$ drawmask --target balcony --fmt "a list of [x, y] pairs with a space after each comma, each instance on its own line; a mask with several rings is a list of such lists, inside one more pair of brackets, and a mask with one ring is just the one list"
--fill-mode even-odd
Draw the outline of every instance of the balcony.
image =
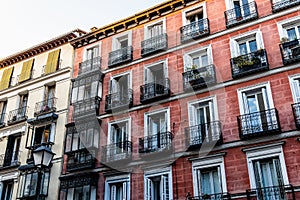
[[295, 122], [297, 129], [300, 129], [300, 103], [294, 103], [296, 104], [292, 104], [292, 108]]
[[172, 146], [172, 142], [173, 136], [171, 132], [164, 132], [160, 133], [160, 131], [158, 134], [147, 136], [143, 138], [139, 138], [139, 153], [147, 153], [160, 152], [166, 150], [170, 150]]
[[237, 56], [239, 57], [232, 58], [230, 59], [232, 75], [233, 78], [237, 78], [262, 71], [268, 70], [269, 68], [269, 64], [268, 62], [266, 50], [262, 49], [248, 54]]
[[299, 61], [300, 61], [300, 39], [296, 39], [292, 41], [283, 42], [285, 43], [280, 44], [280, 48], [282, 56], [283, 63], [284, 65], [292, 63]]
[[188, 195], [186, 199], [189, 200], [230, 200], [231, 198], [230, 194], [228, 193], [219, 193], [215, 194], [204, 194], [200, 196], [196, 196], [192, 197]]
[[254, 189], [250, 189], [246, 190], [247, 198], [247, 200], [263, 200], [267, 199], [282, 200], [296, 200], [295, 196], [294, 187], [291, 185], [282, 185], [280, 186], [275, 186], [259, 188]]
[[140, 86], [140, 102], [143, 103], [147, 103], [156, 100], [165, 98], [170, 96], [171, 93], [170, 88], [170, 82], [168, 78], [161, 80], [156, 82], [148, 83], [144, 85]]
[[95, 165], [96, 160], [95, 155], [95, 150], [91, 150], [91, 151], [85, 148], [84, 149], [80, 149], [75, 151], [69, 152], [66, 153], [68, 157], [67, 162], [67, 170], [68, 172], [85, 169], [89, 169], [94, 167]]
[[23, 107], [15, 110], [13, 110], [9, 112], [8, 121], [8, 125], [10, 125], [20, 122], [27, 120], [28, 116], [27, 115], [27, 111], [28, 107]]
[[121, 162], [128, 161], [131, 159], [132, 149], [132, 142], [130, 141], [122, 141], [124, 142], [120, 142], [112, 144], [107, 145], [102, 147], [102, 152], [101, 161], [104, 163], [111, 163], [119, 161]]
[[95, 116], [97, 115], [99, 111], [100, 101], [98, 98], [89, 98], [91, 99], [87, 99], [80, 101], [79, 101], [73, 104], [74, 108], [73, 113], [74, 111], [74, 118], [77, 118], [89, 116]]
[[133, 93], [132, 89], [129, 89], [127, 92], [123, 93], [119, 92], [111, 94], [106, 95], [105, 104], [105, 112], [109, 112], [122, 110], [123, 109], [127, 109], [133, 106]]
[[50, 99], [49, 99], [36, 103], [35, 107], [34, 116], [37, 116], [46, 114], [51, 113], [56, 111], [56, 104], [57, 98], [52, 98]]
[[274, 108], [275, 109], [271, 109], [252, 113], [238, 116], [237, 118], [240, 137], [241, 139], [254, 138], [259, 136], [263, 136], [271, 134], [278, 133], [281, 131], [278, 114], [277, 110]]
[[122, 48], [109, 53], [108, 66], [110, 68], [116, 65], [131, 61], [132, 60], [132, 56], [133, 48], [132, 46], [127, 46], [129, 47]]
[[188, 150], [191, 150], [199, 148], [202, 144], [208, 143], [213, 144], [221, 144], [223, 141], [221, 127], [221, 122], [219, 121], [215, 121], [207, 123], [201, 124], [195, 126], [187, 127], [185, 129], [186, 141], [186, 145]]
[[[277, 12], [288, 8], [296, 6], [300, 4], [300, 0], [279, 0], [281, 1], [273, 2], [272, 3], [272, 10], [273, 12]], [[276, 0], [272, 0], [274, 1]]]
[[195, 22], [193, 22], [187, 25], [180, 28], [180, 35], [181, 43], [184, 43], [193, 40], [209, 35], [210, 31], [209, 26], [209, 20], [206, 18]]
[[0, 168], [7, 167], [12, 167], [19, 166], [20, 164], [21, 151], [9, 151], [5, 154], [0, 155]]
[[204, 88], [208, 86], [209, 85], [215, 84], [216, 82], [215, 68], [214, 65], [207, 65], [209, 66], [202, 67], [188, 71], [182, 74], [183, 76], [183, 89], [186, 90], [191, 89], [191, 88], [195, 90], [196, 89]]
[[166, 50], [168, 47], [168, 37], [166, 33], [151, 38], [146, 40], [142, 41], [141, 46], [141, 54], [142, 56], [146, 56], [159, 51]]
[[225, 15], [226, 27], [228, 28], [244, 23], [258, 18], [258, 15], [256, 1], [255, 3], [254, 1], [247, 4], [243, 4], [242, 6], [232, 9], [225, 11]]
[[92, 59], [87, 60], [79, 64], [79, 70], [78, 75], [80, 75], [91, 72], [98, 71], [100, 72], [101, 66], [101, 57], [99, 56], [100, 57], [96, 57]]

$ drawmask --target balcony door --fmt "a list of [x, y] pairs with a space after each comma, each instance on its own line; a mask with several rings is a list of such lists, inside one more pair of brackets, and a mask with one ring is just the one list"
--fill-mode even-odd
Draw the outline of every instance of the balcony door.
[[197, 8], [190, 11], [186, 12], [186, 16], [187, 22], [189, 25], [190, 23], [191, 33], [196, 32], [202, 32], [204, 29], [203, 18], [203, 7], [199, 7], [201, 8]]
[[145, 84], [146, 82], [145, 90], [145, 94], [149, 96], [154, 96], [157, 94], [163, 94], [166, 84], [166, 78], [168, 78], [168, 76], [167, 67], [165, 63], [159, 63], [159, 64], [149, 67], [145, 68]]
[[130, 79], [129, 74], [125, 74], [127, 75], [117, 76], [119, 77], [113, 77], [110, 82], [110, 94], [114, 94], [112, 96], [112, 105], [114, 102], [118, 103], [121, 101], [128, 99], [129, 96], [128, 92], [130, 88]]
[[164, 33], [163, 30], [163, 23], [161, 22], [156, 24], [155, 24], [151, 26], [148, 26], [148, 38], [151, 38], [159, 36], [163, 34]]
[[113, 151], [108, 153], [111, 155], [116, 154], [127, 153], [126, 142], [127, 141], [129, 140], [128, 131], [129, 129], [128, 124], [129, 126], [128, 121], [124, 121], [126, 122], [122, 122], [114, 124], [111, 125], [110, 142], [110, 144], [115, 145], [113, 149], [109, 149]]
[[20, 150], [21, 136], [10, 135], [8, 138], [8, 140], [5, 153], [4, 164], [5, 166], [9, 166], [18, 164]]
[[27, 104], [28, 100], [28, 94], [23, 94], [25, 95], [20, 95], [19, 98], [20, 102], [19, 100], [19, 106], [18, 115], [20, 115], [20, 116], [16, 118], [25, 117], [26, 113]]
[[170, 196], [169, 179], [169, 175], [167, 174], [163, 174], [158, 176], [148, 177], [146, 179], [146, 191], [145, 200], [167, 200], [171, 199]]
[[235, 13], [234, 11], [235, 17], [238, 21], [239, 19], [250, 15], [251, 12], [250, 11], [249, 0], [233, 0], [233, 6]]
[[97, 46], [95, 47], [93, 47], [86, 50], [86, 60], [92, 60], [98, 57], [99, 55], [99, 47]]
[[212, 167], [214, 168], [202, 169], [197, 170], [197, 185], [201, 187], [198, 189], [198, 193], [201, 194], [206, 194], [211, 195], [211, 199], [216, 199], [214, 200], [221, 199], [221, 197], [220, 193], [222, 193], [221, 177], [220, 172], [220, 167]]
[[54, 108], [54, 104], [55, 92], [55, 85], [50, 85], [52, 86], [46, 86], [45, 89], [44, 101], [42, 111], [45, 112], [46, 112]]
[[10, 180], [6, 181], [0, 182], [0, 200], [10, 200], [12, 199], [12, 195], [13, 191], [14, 180]]
[[239, 49], [240, 55], [244, 55], [257, 51], [257, 44], [256, 39], [251, 39], [253, 40], [243, 41], [239, 42]]
[[0, 125], [3, 125], [4, 123], [6, 111], [7, 105], [7, 101], [1, 101], [0, 104], [0, 116], [1, 114], [0, 119]]

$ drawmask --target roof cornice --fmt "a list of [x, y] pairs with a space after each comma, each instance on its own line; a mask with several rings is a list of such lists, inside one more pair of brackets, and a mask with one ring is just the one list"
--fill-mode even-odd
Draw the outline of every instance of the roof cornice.
[[48, 51], [62, 45], [67, 43], [74, 39], [83, 35], [87, 33], [84, 30], [76, 29], [52, 39], [24, 50], [9, 56], [2, 59], [0, 59], [0, 68], [3, 68], [21, 61], [32, 57], [44, 52]]
[[169, 0], [165, 2], [155, 6], [131, 16], [118, 21], [107, 25], [100, 28], [92, 28], [93, 30], [85, 35], [81, 37], [72, 40], [71, 43], [75, 48], [78, 48], [87, 45], [105, 38], [118, 33], [128, 30], [137, 26], [166, 15], [173, 12], [184, 8], [190, 5], [205, 0]]

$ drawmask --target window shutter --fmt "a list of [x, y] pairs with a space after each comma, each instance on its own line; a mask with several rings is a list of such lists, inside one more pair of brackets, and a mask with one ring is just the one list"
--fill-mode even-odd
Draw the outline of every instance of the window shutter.
[[112, 185], [111, 188], [111, 198], [109, 199], [113, 200], [117, 200], [116, 197], [116, 185]]
[[26, 80], [30, 79], [31, 72], [33, 64], [34, 59], [31, 59], [31, 60], [24, 62], [22, 67], [21, 74], [20, 73], [19, 80], [17, 81], [22, 82]]
[[13, 71], [13, 67], [6, 69], [3, 71], [3, 73], [0, 84], [0, 90], [3, 90], [8, 88], [10, 83], [11, 77]]
[[208, 65], [209, 65], [213, 64], [213, 60], [212, 47], [210, 46], [207, 50], [208, 61]]
[[90, 97], [92, 98], [97, 96], [97, 92], [98, 90], [97, 85], [98, 87], [98, 81], [97, 80], [93, 80], [93, 82], [91, 84], [91, 96]]
[[123, 192], [123, 200], [127, 200], [127, 182], [125, 182], [127, 181], [123, 182], [123, 188], [122, 186]]
[[48, 54], [48, 57], [44, 72], [44, 74], [47, 74], [55, 72], [57, 69], [59, 58], [60, 53], [60, 49], [53, 51]]
[[280, 161], [278, 158], [274, 158], [276, 159], [273, 159], [273, 164], [275, 167], [277, 178], [278, 182], [278, 185], [284, 185], [284, 183], [282, 173]]
[[191, 105], [188, 105], [188, 109], [189, 113], [188, 112], [189, 116], [189, 124], [190, 126], [194, 126], [197, 125], [197, 122], [195, 114], [195, 110], [196, 110], [195, 106]]
[[161, 189], [162, 194], [161, 196], [162, 198], [160, 199], [165, 200], [169, 200], [169, 196], [168, 183], [168, 175], [162, 175], [162, 191]]
[[257, 49], [264, 49], [263, 38], [262, 33], [259, 29], [259, 31], [257, 31], [256, 35]]
[[197, 188], [195, 195], [196, 196], [200, 196], [202, 191], [201, 188], [202, 188], [201, 183], [201, 171], [198, 169], [196, 169], [195, 172], [196, 174]]
[[49, 141], [50, 142], [54, 143], [55, 129], [55, 123], [52, 123], [50, 128], [50, 132]]
[[265, 109], [271, 109], [270, 104], [268, 97], [266, 88], [263, 87], [262, 89], [262, 93], [265, 106]]
[[163, 63], [165, 64], [161, 64], [163, 65], [163, 69], [164, 77], [167, 78], [168, 78], [168, 68], [166, 63]]
[[153, 78], [154, 80], [153, 75], [151, 71], [150, 68], [145, 68], [145, 84], [151, 83], [154, 81]]
[[260, 172], [261, 172], [260, 166], [260, 162], [259, 161], [255, 161], [254, 163], [253, 161], [253, 166], [254, 174], [255, 178], [256, 188], [261, 188], [263, 186], [262, 183], [261, 176]]
[[152, 194], [152, 181], [148, 178], [146, 178], [145, 187], [145, 193], [146, 191], [145, 199], [148, 200], [152, 200], [151, 196]]
[[9, 166], [11, 163], [13, 151], [15, 138], [14, 136], [10, 136], [9, 135], [8, 140], [5, 153], [4, 161], [3, 165], [5, 166]]
[[246, 93], [242, 93], [243, 104], [243, 108], [242, 112], [243, 110], [242, 114], [249, 114], [250, 111], [249, 110], [248, 104], [247, 97]]
[[292, 80], [292, 90], [294, 98], [295, 103], [300, 103], [300, 90], [299, 85], [299, 81], [298, 79], [296, 80]]
[[217, 167], [218, 179], [217, 180], [219, 181], [220, 191], [217, 192], [219, 193], [223, 193], [222, 177], [221, 170], [220, 166]]
[[230, 44], [231, 58], [235, 58], [235, 57], [239, 56], [239, 51], [238, 42], [237, 44], [236, 40], [232, 39], [230, 39]]
[[191, 68], [192, 68], [193, 59], [192, 58], [190, 55], [184, 55], [184, 69], [185, 71], [189, 71], [190, 69]]

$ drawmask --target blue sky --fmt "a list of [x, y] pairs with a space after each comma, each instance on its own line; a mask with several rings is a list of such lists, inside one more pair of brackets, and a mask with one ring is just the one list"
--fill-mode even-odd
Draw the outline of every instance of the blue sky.
[[92, 26], [100, 27], [129, 16], [165, 1], [165, 0], [96, 0], [2, 0], [0, 3], [1, 12], [0, 13], [0, 25], [1, 29], [0, 34], [0, 59], [23, 50], [70, 31], [77, 28], [89, 31]]

